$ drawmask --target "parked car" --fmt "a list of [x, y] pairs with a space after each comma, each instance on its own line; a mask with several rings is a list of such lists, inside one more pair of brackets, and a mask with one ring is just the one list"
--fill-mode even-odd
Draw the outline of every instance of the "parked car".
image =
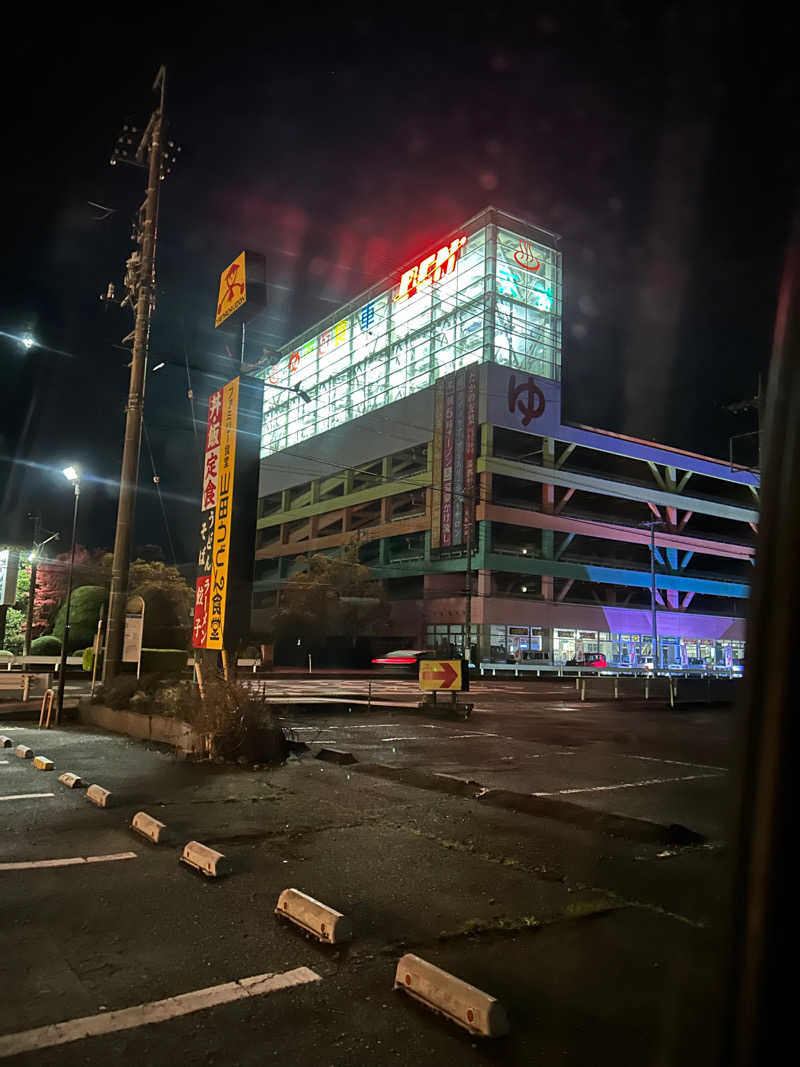
[[605, 655], [601, 653], [592, 653], [586, 652], [566, 661], [565, 666], [573, 666], [603, 669], [607, 669], [607, 661]]

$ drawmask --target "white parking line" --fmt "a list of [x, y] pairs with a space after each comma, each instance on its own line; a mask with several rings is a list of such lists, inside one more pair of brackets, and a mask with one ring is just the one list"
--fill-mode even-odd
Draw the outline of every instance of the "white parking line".
[[283, 973], [256, 975], [153, 1002], [28, 1030], [0, 1037], [0, 1058], [17, 1055], [21, 1053], [65, 1044], [82, 1039], [131, 1029], [160, 1022], [235, 1001], [263, 995], [321, 980], [321, 976], [308, 967], [299, 967]]
[[46, 793], [35, 793], [27, 794], [5, 795], [0, 796], [0, 801], [8, 801], [24, 799], [43, 798], [50, 798], [55, 796], [55, 794], [51, 792]]
[[98, 863], [131, 859], [138, 855], [134, 852], [126, 852], [124, 853], [85, 857], [74, 857], [35, 861], [0, 863], [0, 871], [7, 870], [16, 870], [63, 867], [93, 863]]
[[537, 797], [544, 797], [602, 791], [611, 791], [619, 789], [638, 788], [653, 785], [701, 779], [722, 777], [722, 775], [711, 773], [668, 778], [662, 778], [645, 780], [601, 786], [563, 789], [550, 792], [538, 792], [531, 795]]

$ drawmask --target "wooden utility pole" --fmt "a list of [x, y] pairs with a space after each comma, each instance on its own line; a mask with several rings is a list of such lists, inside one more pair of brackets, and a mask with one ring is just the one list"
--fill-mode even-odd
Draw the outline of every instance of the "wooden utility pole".
[[160, 183], [164, 176], [166, 118], [165, 113], [165, 69], [161, 66], [152, 89], [160, 93], [158, 106], [153, 112], [134, 156], [130, 157], [125, 145], [133, 142], [125, 130], [111, 163], [128, 162], [148, 169], [146, 198], [139, 212], [135, 235], [139, 249], [129, 257], [125, 279], [127, 294], [122, 303], [134, 307], [135, 321], [132, 333], [133, 344], [115, 540], [113, 556], [105, 656], [103, 660], [103, 682], [107, 683], [119, 672], [122, 650], [141, 443], [144, 393], [151, 316], [154, 302], [155, 261]]

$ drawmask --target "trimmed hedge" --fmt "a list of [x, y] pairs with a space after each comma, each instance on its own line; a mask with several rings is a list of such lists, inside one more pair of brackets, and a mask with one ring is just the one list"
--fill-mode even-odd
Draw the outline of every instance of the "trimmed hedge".
[[[184, 650], [172, 649], [155, 649], [143, 648], [141, 660], [141, 675], [157, 675], [161, 677], [180, 675], [186, 666], [188, 658], [188, 652]], [[83, 651], [82, 667], [85, 672], [91, 673], [93, 664], [94, 652], [91, 647]], [[102, 663], [102, 654], [99, 662]]]
[[34, 639], [31, 643], [31, 655], [37, 655], [41, 656], [52, 655], [58, 655], [61, 651], [61, 641], [56, 637], [52, 635], [44, 635]]
[[171, 649], [158, 649], [142, 648], [141, 674], [180, 675], [187, 665], [188, 655], [187, 650]]

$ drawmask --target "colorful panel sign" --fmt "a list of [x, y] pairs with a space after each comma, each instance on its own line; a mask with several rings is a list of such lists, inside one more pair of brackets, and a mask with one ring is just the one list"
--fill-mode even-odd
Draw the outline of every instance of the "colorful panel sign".
[[195, 648], [230, 649], [248, 632], [256, 515], [259, 440], [258, 434], [263, 403], [263, 382], [243, 377], [233, 380], [211, 395], [209, 403], [202, 486], [200, 538], [193, 632], [193, 644]]
[[251, 318], [266, 305], [265, 262], [264, 257], [254, 252], [242, 251], [230, 265], [221, 273], [215, 319], [215, 329], [235, 314], [233, 325], [237, 325]]
[[478, 368], [473, 366], [455, 373], [437, 382], [434, 400], [434, 422], [433, 443], [431, 547], [435, 549], [465, 544], [474, 512], [474, 496], [476, 484], [476, 437], [478, 426]]

